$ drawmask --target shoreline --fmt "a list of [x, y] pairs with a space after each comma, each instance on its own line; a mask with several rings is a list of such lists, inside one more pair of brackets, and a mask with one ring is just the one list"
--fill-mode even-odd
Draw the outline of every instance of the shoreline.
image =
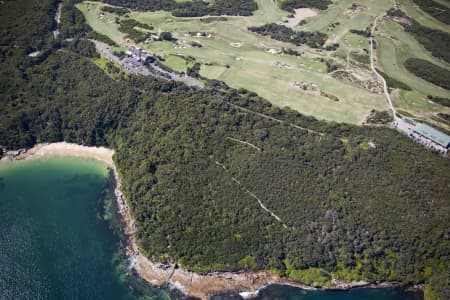
[[[180, 267], [176, 263], [164, 264], [153, 262], [140, 253], [135, 235], [136, 228], [125, 199], [121, 191], [121, 182], [119, 174], [113, 160], [114, 150], [103, 147], [92, 147], [62, 142], [55, 143], [37, 144], [33, 148], [14, 151], [5, 151], [1, 160], [22, 160], [34, 157], [49, 156], [67, 156], [91, 158], [102, 161], [110, 167], [114, 175], [115, 185], [114, 192], [127, 239], [126, 255], [129, 262], [130, 270], [134, 269], [140, 277], [154, 287], [168, 286], [179, 291], [187, 296], [208, 300], [211, 296], [225, 293], [238, 294], [246, 300], [257, 296], [259, 291], [272, 284], [281, 285], [287, 285], [307, 290], [349, 290], [355, 288], [377, 288], [400, 287], [405, 286], [399, 282], [385, 282], [373, 283], [362, 281], [354, 281], [347, 283], [332, 279], [333, 287], [314, 288], [293, 280], [265, 271], [212, 272], [205, 274], [201, 274], [188, 271]], [[424, 285], [413, 285], [412, 289], [421, 290]]]

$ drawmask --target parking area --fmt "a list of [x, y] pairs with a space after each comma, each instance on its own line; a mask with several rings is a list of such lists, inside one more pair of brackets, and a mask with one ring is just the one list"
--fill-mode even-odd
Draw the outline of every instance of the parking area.
[[147, 66], [146, 66], [141, 62], [131, 57], [126, 57], [120, 61], [120, 63], [124, 69], [134, 74], [147, 76], [152, 74]]

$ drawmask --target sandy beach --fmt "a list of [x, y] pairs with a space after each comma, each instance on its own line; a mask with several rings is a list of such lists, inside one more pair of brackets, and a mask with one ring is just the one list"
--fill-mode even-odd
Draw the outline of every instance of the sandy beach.
[[18, 160], [25, 159], [32, 157], [47, 156], [67, 156], [80, 157], [91, 158], [102, 161], [106, 163], [115, 169], [112, 157], [113, 157], [114, 151], [110, 149], [103, 147], [90, 147], [74, 144], [63, 142], [56, 143], [42, 144], [37, 144], [32, 148], [15, 156], [14, 159]]
[[[151, 261], [139, 252], [135, 236], [135, 225], [125, 200], [121, 192], [121, 181], [113, 160], [114, 150], [102, 147], [90, 147], [62, 142], [47, 144], [39, 144], [28, 150], [13, 151], [3, 159], [12, 159], [19, 160], [42, 156], [70, 156], [92, 158], [105, 162], [110, 166], [114, 173], [116, 183], [115, 192], [120, 215], [125, 226], [124, 230], [128, 237], [127, 255], [130, 263], [130, 268], [134, 268], [141, 277], [152, 285], [157, 286], [167, 285], [182, 292], [186, 295], [202, 299], [208, 299], [211, 295], [223, 293], [240, 293], [243, 298], [250, 298], [256, 296], [261, 288], [271, 284], [289, 285], [310, 290], [314, 288], [275, 274], [265, 271], [217, 272], [203, 275], [185, 270], [174, 263], [165, 265]], [[333, 279], [333, 289], [349, 289], [355, 287], [385, 287], [400, 286], [398, 282], [389, 282], [377, 284], [371, 284], [364, 281], [345, 283]]]
[[218, 272], [205, 275], [202, 275], [182, 269], [175, 264], [165, 265], [151, 261], [141, 254], [138, 248], [135, 237], [135, 225], [125, 200], [121, 192], [121, 180], [113, 161], [114, 150], [102, 147], [91, 147], [63, 142], [57, 142], [59, 143], [39, 144], [28, 150], [13, 151], [4, 159], [13, 159], [17, 160], [28, 159], [35, 157], [48, 156], [67, 156], [91, 158], [105, 162], [113, 170], [116, 182], [115, 193], [120, 214], [122, 218], [125, 227], [124, 230], [129, 239], [127, 249], [127, 253], [131, 268], [134, 268], [141, 277], [154, 286], [168, 285], [180, 291], [184, 294], [202, 299], [208, 299], [211, 295], [220, 293], [241, 291], [251, 293], [245, 293], [242, 295], [256, 295], [258, 290], [270, 283], [288, 284], [308, 289], [309, 287], [280, 277], [274, 274], [262, 271], [256, 272]]

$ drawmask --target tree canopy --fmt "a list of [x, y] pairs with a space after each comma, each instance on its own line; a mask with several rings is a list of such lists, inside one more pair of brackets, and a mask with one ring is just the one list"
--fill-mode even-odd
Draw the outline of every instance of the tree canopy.
[[[32, 146], [36, 143], [63, 141], [114, 148], [116, 152], [114, 159], [122, 179], [123, 190], [137, 225], [137, 237], [142, 253], [155, 260], [172, 260], [194, 271], [235, 270], [240, 268], [273, 269], [284, 275], [320, 285], [329, 284], [329, 274], [344, 280], [395, 280], [427, 283], [429, 293], [437, 299], [448, 299], [450, 188], [450, 161], [432, 153], [391, 129], [383, 127], [364, 127], [319, 121], [288, 109], [279, 109], [249, 91], [232, 89], [220, 83], [210, 81], [204, 90], [147, 77], [129, 75], [121, 79], [113, 79], [93, 63], [92, 43], [82, 37], [66, 43], [53, 41], [48, 11], [57, 10], [53, 1], [4, 1], [0, 6], [8, 5], [10, 16], [1, 15], [0, 82], [0, 144], [10, 149]], [[67, 33], [77, 33], [84, 23], [62, 19]], [[27, 57], [29, 49], [48, 49], [38, 57]], [[260, 202], [279, 217], [281, 222], [262, 208]], [[26, 25], [26, 20], [42, 20], [33, 27]], [[71, 15], [71, 2], [66, 0], [66, 14]], [[14, 37], [21, 31], [31, 38]], [[13, 30], [6, 20], [17, 22]]]

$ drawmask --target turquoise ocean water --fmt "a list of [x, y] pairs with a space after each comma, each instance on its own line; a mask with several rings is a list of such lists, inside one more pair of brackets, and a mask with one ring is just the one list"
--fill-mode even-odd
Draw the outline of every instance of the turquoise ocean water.
[[[126, 276], [127, 270], [120, 263], [119, 247], [120, 241], [103, 217], [103, 207], [102, 196], [108, 181], [108, 173], [106, 165], [94, 160], [78, 158], [59, 157], [0, 162], [0, 299], [131, 299], [180, 299], [178, 295], [154, 288], [149, 287], [133, 276]], [[349, 292], [308, 292], [288, 287], [272, 286], [261, 292], [259, 299], [338, 300], [419, 300], [423, 297], [417, 293], [409, 293], [396, 289], [388, 289], [378, 290], [362, 289]], [[237, 299], [234, 295], [217, 296], [215, 299]]]

